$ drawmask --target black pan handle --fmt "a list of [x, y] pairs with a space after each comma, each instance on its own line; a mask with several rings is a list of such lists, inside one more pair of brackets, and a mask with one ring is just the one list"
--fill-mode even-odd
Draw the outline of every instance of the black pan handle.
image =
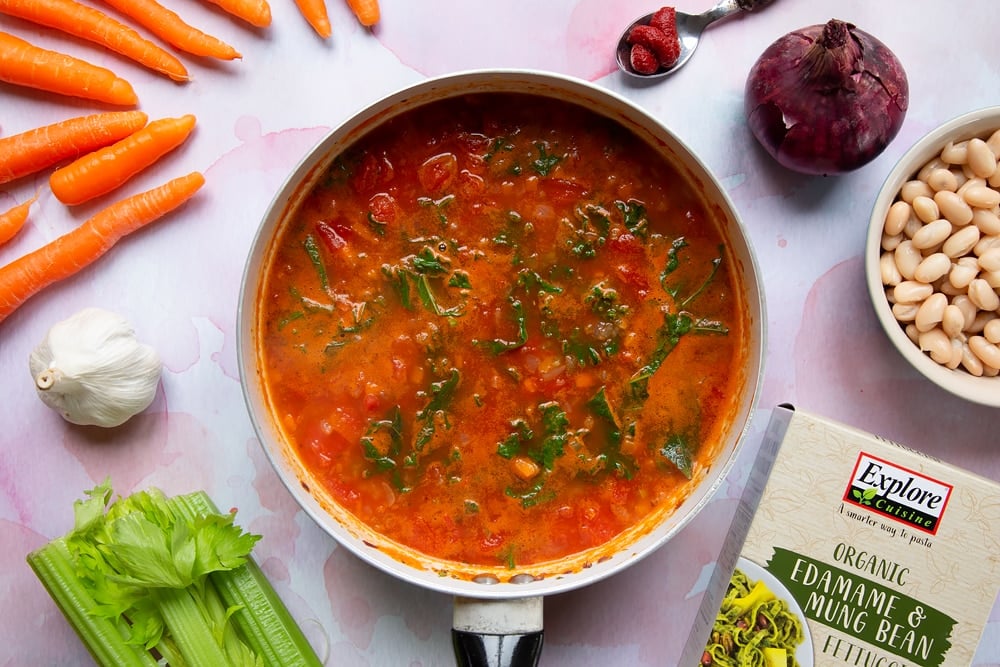
[[513, 635], [480, 634], [452, 629], [452, 641], [458, 667], [534, 667], [538, 664], [543, 642], [543, 631]]
[[530, 597], [507, 600], [490, 600], [463, 598], [455, 598], [452, 643], [458, 667], [535, 667], [538, 663], [543, 643], [542, 614], [542, 597]]

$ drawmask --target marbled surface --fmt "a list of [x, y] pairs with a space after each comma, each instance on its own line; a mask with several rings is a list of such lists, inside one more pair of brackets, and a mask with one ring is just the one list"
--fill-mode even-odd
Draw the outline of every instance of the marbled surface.
[[[240, 524], [264, 536], [255, 553], [274, 585], [316, 644], [329, 650], [328, 665], [452, 665], [450, 642], [451, 600], [377, 572], [338, 546], [302, 513], [274, 474], [255, 437], [245, 408], [236, 367], [235, 316], [243, 263], [258, 222], [286, 174], [325, 133], [374, 100], [423, 78], [471, 68], [523, 67], [579, 76], [631, 99], [668, 126], [701, 157], [731, 194], [757, 253], [767, 299], [768, 350], [758, 409], [742, 457], [716, 499], [676, 539], [618, 576], [546, 600], [544, 665], [674, 665], [733, 510], [771, 407], [784, 401], [879, 434], [1000, 481], [998, 411], [966, 402], [929, 385], [891, 348], [867, 302], [862, 257], [868, 215], [876, 192], [897, 158], [921, 135], [957, 114], [1000, 103], [1000, 49], [997, 0], [966, 0], [960, 3], [842, 0], [779, 0], [766, 10], [712, 26], [691, 62], [677, 75], [651, 86], [636, 86], [614, 70], [613, 44], [628, 20], [660, 5], [636, 0], [382, 1], [382, 22], [371, 32], [359, 26], [342, 0], [327, 0], [334, 32], [330, 41], [318, 40], [289, 0], [272, 0], [273, 26], [251, 30], [209, 5], [190, 0], [163, 0], [190, 22], [238, 47], [244, 59], [226, 64], [182, 56], [195, 80], [181, 86], [88, 44], [0, 15], [0, 29], [111, 68], [132, 82], [150, 118], [196, 113], [199, 125], [185, 146], [124, 187], [129, 195], [196, 168], [204, 172], [208, 185], [180, 212], [123, 242], [99, 263], [30, 300], [0, 327], [0, 665], [86, 665], [87, 655], [24, 561], [26, 553], [71, 527], [73, 501], [109, 474], [118, 493], [157, 485], [170, 495], [205, 488], [221, 507], [238, 507]], [[848, 20], [878, 37], [897, 53], [908, 74], [912, 100], [901, 133], [879, 158], [851, 174], [824, 178], [797, 176], [776, 165], [753, 141], [743, 116], [743, 88], [751, 63], [778, 35], [832, 18]], [[123, 313], [165, 361], [162, 382], [152, 407], [119, 429], [71, 427], [34, 397], [27, 356], [52, 324], [91, 304]], [[68, 209], [50, 195], [44, 174], [0, 187], [0, 210], [40, 193], [26, 228], [0, 251], [2, 264], [69, 230], [108, 201]], [[0, 84], [0, 134], [8, 135], [103, 107]], [[975, 666], [1000, 665], [1000, 606], [995, 608], [974, 662]], [[698, 12], [710, 7], [708, 0], [677, 0], [677, 9]]]

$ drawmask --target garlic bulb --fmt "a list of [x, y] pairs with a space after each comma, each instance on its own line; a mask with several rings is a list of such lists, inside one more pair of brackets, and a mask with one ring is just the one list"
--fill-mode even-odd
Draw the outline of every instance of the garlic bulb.
[[87, 308], [51, 327], [44, 340], [34, 349], [29, 358], [29, 367], [35, 382], [37, 393], [44, 403], [61, 414], [69, 422], [80, 425], [117, 426], [148, 407], [154, 398], [162, 367], [159, 357], [154, 349], [137, 341], [131, 324], [118, 314], [98, 308]]

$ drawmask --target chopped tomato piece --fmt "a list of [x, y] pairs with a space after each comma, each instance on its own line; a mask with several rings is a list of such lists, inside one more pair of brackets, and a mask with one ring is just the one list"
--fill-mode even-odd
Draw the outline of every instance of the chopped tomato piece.
[[540, 191], [550, 200], [556, 203], [565, 204], [569, 204], [577, 202], [587, 197], [588, 189], [580, 183], [571, 180], [556, 178], [548, 178], [546, 179], [541, 179], [538, 186]]
[[491, 142], [490, 138], [484, 134], [469, 132], [460, 132], [456, 138], [458, 142], [466, 152], [480, 154], [488, 149]]
[[341, 223], [334, 222], [318, 221], [315, 226], [318, 236], [328, 251], [334, 252], [346, 246], [349, 238], [354, 235], [351, 228]]
[[372, 216], [377, 222], [389, 224], [395, 221], [398, 209], [395, 199], [390, 194], [382, 192], [372, 196], [369, 201], [369, 210]]
[[382, 402], [378, 395], [369, 393], [364, 396], [364, 407], [367, 412], [372, 413], [381, 411], [382, 407]]
[[351, 183], [355, 190], [362, 194], [367, 194], [390, 183], [393, 179], [395, 174], [393, 165], [385, 155], [377, 156], [369, 153], [364, 156], [356, 170]]
[[643, 255], [645, 251], [641, 240], [631, 233], [626, 232], [618, 235], [608, 240], [607, 247], [610, 251], [626, 257], [639, 257]]
[[460, 194], [467, 196], [473, 196], [478, 195], [484, 191], [486, 186], [485, 182], [483, 178], [467, 170], [462, 170], [458, 177], [458, 190]]
[[325, 401], [321, 404], [309, 405], [302, 409], [295, 430], [295, 436], [300, 448], [301, 456], [322, 469], [327, 469], [353, 445], [362, 434], [363, 427], [357, 418], [340, 408], [333, 408]]
[[457, 174], [458, 169], [457, 158], [453, 153], [441, 153], [430, 158], [420, 165], [418, 172], [418, 177], [423, 188], [430, 193], [440, 193], [450, 184]]
[[631, 265], [625, 264], [616, 266], [616, 272], [628, 288], [631, 288], [639, 296], [644, 296], [649, 293], [650, 287], [649, 280], [643, 272]]

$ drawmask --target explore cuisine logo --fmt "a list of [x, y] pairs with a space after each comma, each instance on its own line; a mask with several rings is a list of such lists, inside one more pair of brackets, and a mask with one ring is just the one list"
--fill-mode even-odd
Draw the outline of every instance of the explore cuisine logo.
[[857, 506], [908, 525], [932, 535], [936, 534], [939, 524], [953, 487], [918, 473], [862, 452], [859, 456], [850, 482], [845, 493], [844, 500]]

